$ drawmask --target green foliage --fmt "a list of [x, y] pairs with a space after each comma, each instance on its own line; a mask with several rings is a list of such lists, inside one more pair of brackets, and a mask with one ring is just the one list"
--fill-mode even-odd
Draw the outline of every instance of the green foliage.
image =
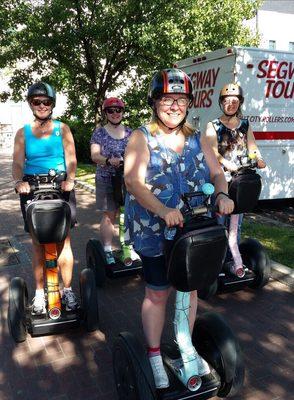
[[81, 121], [87, 122], [94, 121], [97, 111], [105, 96], [120, 87], [124, 92], [129, 107], [129, 124], [136, 127], [149, 116], [145, 101], [148, 81], [156, 69], [171, 66], [174, 61], [214, 49], [234, 45], [256, 45], [257, 39], [242, 24], [242, 20], [252, 18], [260, 0], [164, 0], [81, 0], [11, 0], [0, 4], [0, 68], [9, 66], [14, 72], [10, 82], [13, 99], [20, 100], [29, 84], [37, 79], [43, 79], [68, 96], [68, 106], [67, 117], [74, 117]]
[[93, 131], [95, 127], [94, 124], [89, 123], [85, 123], [75, 120], [69, 120], [61, 117], [62, 122], [68, 124], [70, 128], [74, 138], [77, 158], [78, 162], [85, 163], [91, 163], [90, 150], [90, 139]]

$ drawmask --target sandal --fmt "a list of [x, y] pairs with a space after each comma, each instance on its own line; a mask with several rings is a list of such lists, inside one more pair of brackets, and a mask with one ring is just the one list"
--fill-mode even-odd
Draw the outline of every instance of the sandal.
[[229, 264], [229, 271], [230, 273], [238, 278], [243, 278], [245, 275], [245, 269], [243, 265], [238, 267], [237, 268], [233, 262]]

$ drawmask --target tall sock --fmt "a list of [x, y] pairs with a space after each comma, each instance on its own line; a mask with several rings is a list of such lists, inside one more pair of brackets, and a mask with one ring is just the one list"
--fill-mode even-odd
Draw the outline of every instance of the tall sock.
[[156, 347], [154, 348], [148, 347], [147, 351], [148, 355], [148, 357], [154, 357], [160, 355], [161, 355], [160, 348], [161, 347]]
[[35, 292], [35, 297], [43, 297], [45, 296], [44, 291], [44, 289], [36, 289]]

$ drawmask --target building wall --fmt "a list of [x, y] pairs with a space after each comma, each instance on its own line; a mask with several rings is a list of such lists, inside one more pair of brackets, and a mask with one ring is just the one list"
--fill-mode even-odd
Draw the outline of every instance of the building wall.
[[257, 12], [255, 18], [245, 23], [255, 32], [258, 31], [261, 36], [261, 41], [258, 48], [272, 49], [274, 48], [277, 50], [294, 52], [294, 0], [276, 0], [274, 1], [265, 1]]

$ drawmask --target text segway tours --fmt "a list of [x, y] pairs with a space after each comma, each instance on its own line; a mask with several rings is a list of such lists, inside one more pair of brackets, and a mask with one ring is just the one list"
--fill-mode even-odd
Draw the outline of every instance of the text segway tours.
[[[257, 289], [261, 288], [268, 283], [270, 276], [270, 260], [264, 248], [260, 242], [253, 238], [248, 238], [241, 241], [239, 245], [239, 250], [244, 268], [244, 275], [239, 277], [231, 273], [231, 267], [232, 261], [225, 260], [223, 267], [216, 281], [211, 285], [199, 291], [199, 298], [206, 299], [218, 292], [234, 291], [242, 289], [246, 287]], [[241, 165], [233, 175], [232, 180], [229, 184], [229, 195], [236, 205], [230, 218], [237, 218], [235, 226], [238, 230], [238, 214], [249, 212], [253, 211], [257, 204], [261, 190], [262, 185], [260, 176], [256, 171], [257, 164], [255, 155], [254, 153], [240, 159]], [[237, 238], [238, 235], [236, 231], [235, 238], [237, 242], [232, 244], [238, 247]]]
[[[190, 333], [188, 317], [191, 291], [201, 289], [215, 281], [216, 277], [221, 270], [227, 247], [227, 236], [225, 227], [217, 224], [216, 220], [206, 215], [210, 208], [207, 203], [212, 192], [210, 184], [205, 184], [202, 191], [184, 197], [184, 202], [188, 203], [190, 197], [207, 195], [204, 204], [194, 208], [188, 207], [183, 228], [173, 228], [173, 240], [166, 240], [166, 258], [169, 280], [176, 290], [175, 315], [174, 319], [175, 343], [166, 344], [162, 346], [162, 356], [168, 375], [170, 384], [168, 388], [156, 390], [150, 363], [145, 348], [136, 337], [129, 332], [122, 332], [115, 342], [113, 353], [114, 372], [119, 399], [149, 400], [154, 399], [207, 399], [214, 396], [225, 397], [235, 395], [243, 384], [244, 376], [244, 365], [239, 343], [222, 317], [214, 313], [207, 313], [197, 318], [192, 335]], [[198, 353], [205, 361], [203, 370], [199, 370]], [[170, 238], [171, 229], [166, 229], [166, 236]]]
[[59, 285], [57, 258], [57, 245], [62, 242], [67, 235], [70, 227], [71, 213], [69, 204], [63, 200], [60, 189], [60, 177], [55, 170], [50, 170], [48, 174], [40, 174], [31, 176], [28, 180], [34, 198], [26, 206], [26, 214], [29, 231], [34, 241], [44, 247], [45, 257], [44, 273], [45, 277], [46, 307], [46, 313], [41, 315], [34, 315], [28, 303], [28, 292], [26, 282], [20, 277], [15, 277], [11, 280], [9, 291], [8, 321], [10, 333], [16, 342], [23, 342], [26, 338], [27, 332], [34, 336], [56, 333], [78, 326], [83, 323], [88, 331], [92, 331], [98, 328], [98, 312], [97, 295], [93, 271], [87, 268], [82, 270], [80, 277], [80, 285], [81, 307], [67, 312], [61, 301]]
[[96, 284], [99, 287], [103, 286], [105, 282], [106, 276], [111, 278], [128, 275], [141, 272], [142, 268], [141, 260], [138, 258], [134, 260], [127, 266], [124, 262], [125, 259], [131, 259], [131, 252], [129, 246], [125, 245], [124, 236], [124, 205], [126, 188], [125, 187], [123, 175], [123, 162], [121, 162], [118, 168], [116, 168], [115, 172], [112, 176], [111, 181], [113, 189], [114, 198], [119, 207], [119, 234], [120, 250], [113, 251], [115, 263], [107, 265], [105, 252], [102, 243], [96, 239], [90, 239], [87, 244], [86, 253], [87, 266], [94, 271]]

